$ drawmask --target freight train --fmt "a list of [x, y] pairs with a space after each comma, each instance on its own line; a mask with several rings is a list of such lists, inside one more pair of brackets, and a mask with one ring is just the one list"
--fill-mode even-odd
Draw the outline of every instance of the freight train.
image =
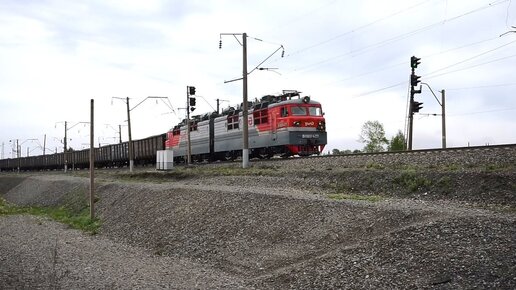
[[[302, 156], [307, 156], [321, 153], [327, 143], [326, 125], [323, 111], [320, 103], [312, 100], [307, 96], [302, 97], [298, 91], [285, 91], [279, 95], [268, 95], [249, 103], [248, 118], [249, 158], [270, 158], [276, 155], [286, 157], [295, 155]], [[243, 116], [242, 105], [235, 107], [229, 107], [220, 113], [216, 112], [192, 117], [190, 121], [190, 144], [192, 160], [201, 161], [232, 160], [242, 155], [243, 139]], [[135, 165], [155, 164], [156, 158], [156, 151], [161, 150], [173, 150], [174, 162], [185, 162], [188, 153], [187, 121], [184, 120], [166, 133], [139, 140], [133, 141]], [[75, 151], [69, 150], [65, 153], [7, 159], [0, 160], [0, 171], [27, 170], [55, 170], [64, 168], [65, 164], [71, 169], [81, 169], [89, 167], [89, 149]], [[95, 167], [122, 167], [128, 165], [128, 142], [124, 142], [95, 148]]]

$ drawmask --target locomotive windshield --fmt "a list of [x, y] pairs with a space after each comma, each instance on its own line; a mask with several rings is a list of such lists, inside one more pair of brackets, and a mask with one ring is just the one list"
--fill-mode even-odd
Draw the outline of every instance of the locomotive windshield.
[[306, 116], [308, 110], [308, 115], [313, 116], [323, 116], [322, 111], [320, 107], [310, 106], [311, 107], [301, 106], [292, 106], [291, 108], [291, 112], [293, 116]]
[[297, 116], [302, 116], [307, 114], [306, 109], [305, 107], [296, 106], [292, 106], [291, 109], [292, 115]]
[[309, 115], [312, 116], [322, 116], [322, 111], [320, 107], [309, 107]]

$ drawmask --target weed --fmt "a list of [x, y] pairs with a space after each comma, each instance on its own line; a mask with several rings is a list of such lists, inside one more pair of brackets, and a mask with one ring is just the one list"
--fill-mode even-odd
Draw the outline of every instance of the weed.
[[386, 167], [384, 165], [377, 163], [373, 162], [369, 162], [366, 164], [366, 168], [369, 169], [373, 169], [382, 170]]
[[424, 177], [418, 176], [418, 175], [415, 170], [406, 170], [401, 173], [398, 177], [394, 178], [393, 182], [398, 185], [408, 189], [411, 192], [415, 192], [419, 190], [422, 190], [427, 189], [431, 186], [432, 182]]
[[444, 170], [447, 171], [457, 171], [461, 168], [456, 164], [449, 164], [445, 166]]
[[72, 227], [92, 234], [96, 234], [98, 229], [100, 226], [100, 219], [95, 219], [91, 220], [89, 214], [89, 208], [84, 206], [82, 210], [76, 212], [64, 207], [44, 207], [22, 206], [17, 206], [7, 203], [4, 199], [0, 198], [0, 215], [9, 215], [26, 214], [49, 217], [57, 221], [68, 225]]
[[441, 177], [436, 183], [436, 188], [440, 189], [443, 192], [450, 192], [452, 188], [452, 179], [448, 176], [443, 176], [445, 177]]

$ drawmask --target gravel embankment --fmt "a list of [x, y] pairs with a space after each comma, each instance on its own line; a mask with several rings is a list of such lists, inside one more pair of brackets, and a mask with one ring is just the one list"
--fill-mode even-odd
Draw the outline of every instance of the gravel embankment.
[[239, 278], [209, 267], [191, 259], [159, 256], [154, 255], [148, 250], [121, 243], [117, 243], [103, 236], [90, 236], [76, 230], [70, 230], [61, 224], [42, 218], [21, 215], [0, 217], [0, 281], [2, 289], [173, 289], [233, 287], [239, 287]]
[[[471, 207], [461, 199], [451, 198], [437, 191], [433, 199], [425, 199], [420, 190], [404, 199], [399, 196], [375, 203], [348, 200], [342, 201], [331, 200], [319, 193], [333, 192], [336, 188], [326, 185], [321, 173], [322, 184], [316, 185], [310, 177], [285, 178], [282, 170], [274, 167], [279, 176], [224, 176], [170, 180], [159, 183], [147, 182], [118, 182], [108, 178], [96, 186], [99, 197], [97, 208], [103, 224], [99, 235], [91, 237], [52, 222], [30, 217], [0, 216], [1, 237], [0, 242], [0, 268], [0, 280], [15, 288], [34, 285], [46, 288], [57, 285], [63, 288], [85, 288], [90, 282], [93, 288], [157, 288], [332, 289], [336, 288], [353, 289], [512, 289], [516, 288], [516, 217], [513, 212], [495, 212]], [[79, 203], [88, 187], [84, 178], [56, 175], [29, 177], [3, 195], [7, 201], [23, 205], [39, 204], [54, 205]], [[502, 204], [495, 199], [489, 200], [494, 205], [516, 205], [513, 192]], [[505, 197], [510, 187], [502, 186], [490, 190]], [[92, 269], [90, 256], [96, 258], [101, 266]], [[509, 177], [508, 182], [513, 182], [515, 173], [501, 172]], [[457, 188], [459, 192], [476, 192], [470, 189]], [[80, 275], [87, 268], [88, 275]]]

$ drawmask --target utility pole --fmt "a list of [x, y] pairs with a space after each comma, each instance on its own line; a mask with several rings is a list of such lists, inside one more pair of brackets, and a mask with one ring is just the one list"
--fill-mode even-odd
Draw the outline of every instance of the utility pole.
[[90, 112], [90, 143], [89, 160], [90, 182], [90, 194], [89, 198], [90, 206], [90, 219], [93, 220], [94, 218], [94, 162], [95, 158], [94, 157], [94, 101], [95, 100], [91, 99]]
[[[252, 73], [254, 70], [259, 69], [259, 66], [265, 62], [277, 52], [281, 49], [283, 49], [282, 56], [283, 58], [284, 52], [283, 44], [278, 48], [270, 55], [264, 60], [260, 63], [252, 70], [248, 73], [247, 66], [247, 33], [221, 33], [220, 36], [225, 35], [233, 35], [242, 46], [243, 50], [243, 59], [242, 78], [240, 78], [223, 82], [226, 83], [239, 80], [243, 80], [243, 98], [242, 107], [243, 111], [242, 113], [243, 121], [242, 119], [243, 125], [242, 127], [243, 131], [243, 138], [242, 161], [242, 167], [246, 169], [249, 165], [249, 143], [248, 128], [249, 124], [248, 115], [248, 74]], [[236, 35], [242, 35], [242, 42], [241, 44]], [[219, 45], [219, 49], [223, 48], [222, 47], [222, 39], [220, 39]], [[252, 38], [259, 41], [264, 41], [260, 39]]]
[[[112, 97], [112, 99], [119, 99], [125, 102], [127, 107], [127, 111], [128, 133], [128, 139], [129, 137], [128, 144], [129, 164], [129, 168], [130, 172], [133, 172], [134, 160], [134, 151], [131, 132], [131, 128], [130, 111], [134, 110], [137, 107], [141, 104], [148, 99], [166, 99], [166, 97], [157, 97], [149, 96], [144, 99], [132, 108], [130, 108], [129, 97], [124, 98], [116, 97]], [[120, 136], [120, 142], [121, 140], [121, 134]]]
[[67, 121], [65, 121], [65, 125], [64, 144], [64, 150], [63, 154], [64, 160], [64, 171], [66, 174], [67, 170], [67, 129]]
[[217, 114], [220, 114], [220, 103], [223, 102], [229, 102], [228, 100], [224, 100], [216, 99], [217, 105], [217, 110], [216, 108]]
[[128, 126], [128, 144], [129, 164], [129, 171], [133, 173], [134, 158], [131, 130], [130, 112], [129, 97], [126, 97], [127, 112]]
[[121, 128], [121, 124], [118, 125], [119, 129], [118, 131], [119, 135], [119, 143], [121, 144], [122, 143]]
[[243, 121], [243, 140], [242, 161], [243, 159], [242, 168], [249, 168], [249, 149], [248, 126], [248, 81], [247, 74], [248, 76], [247, 69], [247, 34], [243, 33], [242, 37], [243, 57]]
[[445, 149], [446, 147], [446, 127], [445, 118], [445, 92], [444, 88], [441, 92], [441, 99], [442, 117], [442, 148]]
[[16, 139], [16, 145], [17, 153], [18, 165], [17, 170], [18, 174], [20, 172], [21, 162], [21, 151], [20, 153], [21, 149], [19, 143], [19, 139]]
[[[68, 161], [67, 138], [67, 131], [71, 129], [80, 124], [89, 124], [89, 122], [78, 122], [69, 128], [68, 127], [68, 122], [66, 121], [64, 121], [65, 132], [64, 133], [64, 138], [63, 142], [64, 148], [63, 156], [64, 162], [64, 171], [66, 174], [68, 167]], [[57, 123], [61, 123], [62, 122], [57, 122], [56, 124], [57, 126]]]
[[[226, 83], [242, 79], [243, 81], [243, 91], [242, 114], [243, 147], [242, 152], [242, 168], [248, 168], [249, 164], [249, 157], [248, 122], [248, 83], [247, 74], [248, 76], [247, 67], [247, 33], [222, 33], [219, 35], [233, 35], [236, 39], [236, 35], [242, 35], [242, 43], [241, 43], [243, 50], [243, 59], [242, 74], [242, 78], [235, 79], [230, 81], [224, 81]], [[220, 50], [222, 46], [222, 40], [220, 40], [219, 45]]]
[[46, 134], [44, 134], [43, 150], [43, 155], [47, 154], [46, 153]]

